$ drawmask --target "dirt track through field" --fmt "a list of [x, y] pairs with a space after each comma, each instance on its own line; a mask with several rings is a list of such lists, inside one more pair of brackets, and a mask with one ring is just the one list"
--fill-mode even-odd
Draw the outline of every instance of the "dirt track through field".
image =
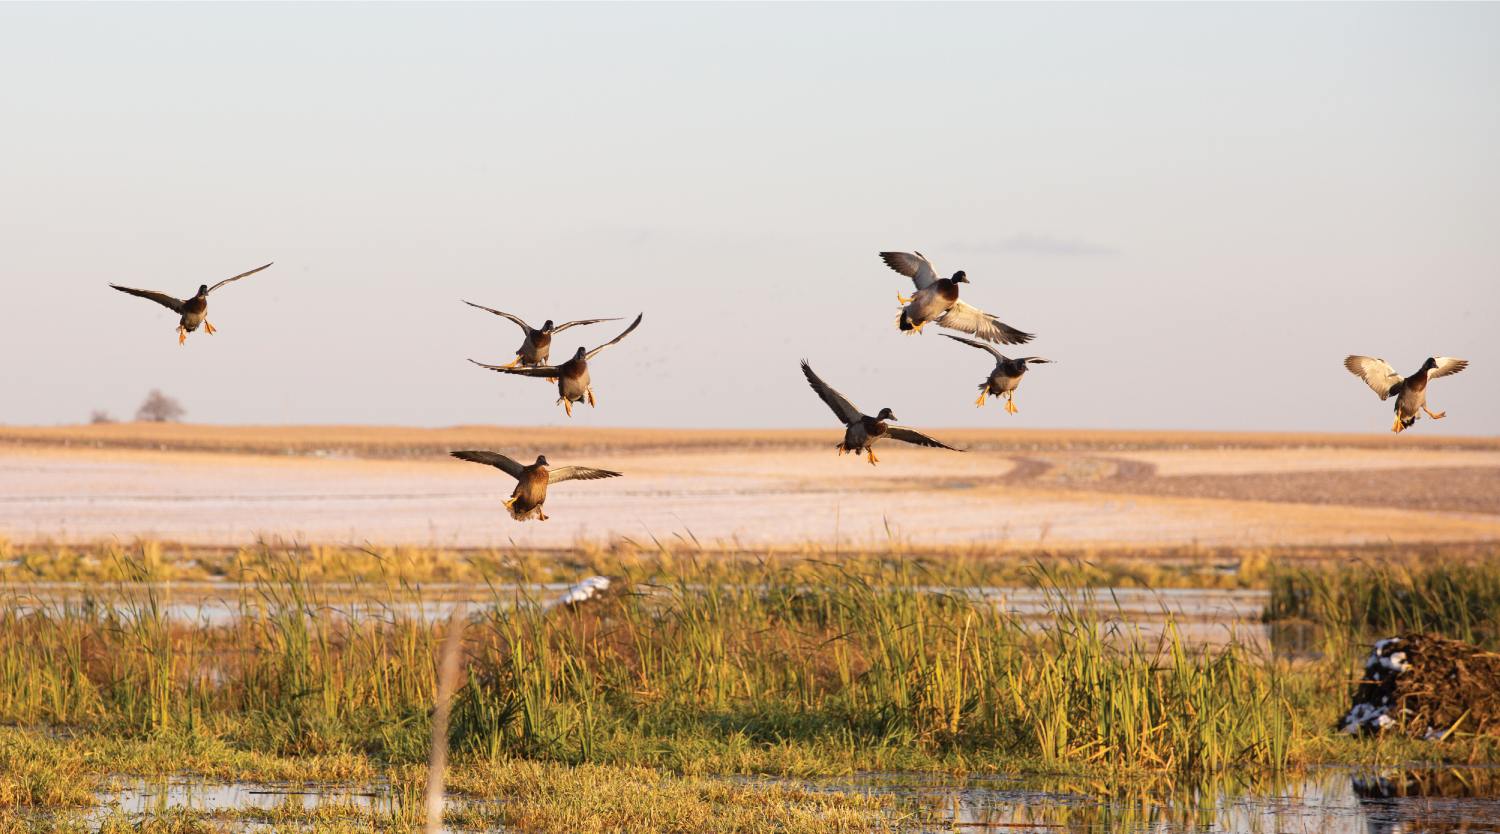
[[[1017, 466], [1002, 479], [1016, 485], [1043, 483], [1058, 488], [1145, 495], [1205, 498], [1226, 500], [1364, 506], [1440, 512], [1500, 514], [1500, 466], [1405, 467], [1382, 470], [1323, 470], [1215, 475], [1161, 475], [1157, 464], [1136, 459], [1080, 456], [1053, 461], [1020, 456], [1010, 458]], [[1078, 472], [1094, 472], [1094, 477], [1078, 477]]]

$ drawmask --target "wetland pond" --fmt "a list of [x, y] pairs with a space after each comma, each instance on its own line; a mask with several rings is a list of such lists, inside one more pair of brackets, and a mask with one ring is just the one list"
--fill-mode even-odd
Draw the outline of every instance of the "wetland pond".
[[[744, 786], [777, 784], [810, 790], [887, 796], [908, 821], [895, 830], [913, 832], [1252, 832], [1289, 832], [1329, 834], [1409, 834], [1413, 832], [1500, 832], [1500, 768], [1476, 766], [1421, 769], [1328, 767], [1254, 786], [1225, 781], [1183, 789], [1115, 789], [1085, 782], [1049, 783], [994, 776], [961, 779], [900, 773], [868, 774], [840, 779], [787, 781], [758, 777], [731, 780]], [[356, 808], [379, 815], [394, 813], [399, 802], [382, 783], [353, 786], [226, 783], [188, 779], [146, 780], [119, 778], [98, 795], [101, 805], [88, 816], [96, 825], [111, 813], [140, 819], [179, 810], [213, 813], [274, 810], [289, 804], [311, 810], [323, 805]], [[505, 801], [450, 799], [450, 807]], [[245, 823], [243, 830], [262, 829], [262, 824]]]
[[[1285, 776], [1241, 780], [1226, 778], [1209, 783], [1119, 787], [1086, 780], [1037, 780], [991, 775], [968, 777], [907, 773], [870, 773], [827, 779], [724, 777], [724, 782], [752, 789], [777, 786], [807, 791], [880, 796], [892, 807], [895, 832], [1316, 832], [1362, 834], [1459, 831], [1500, 833], [1500, 766], [1427, 769], [1324, 767]], [[1273, 631], [1260, 618], [1268, 598], [1265, 591], [1106, 589], [1059, 593], [1026, 588], [927, 589], [986, 601], [1037, 629], [1055, 621], [1059, 605], [1093, 609], [1101, 626], [1150, 639], [1172, 628], [1189, 644], [1207, 647], [1231, 642], [1271, 652]], [[420, 798], [398, 793], [385, 784], [290, 784], [215, 782], [187, 776], [147, 780], [123, 775], [106, 780], [95, 807], [80, 811], [94, 830], [119, 814], [136, 821], [178, 811], [208, 814], [232, 830], [265, 831], [289, 809], [364, 814], [366, 818], [406, 818]], [[374, 603], [360, 587], [334, 588], [308, 613], [366, 620], [439, 620], [461, 603], [472, 611], [493, 605], [552, 605], [569, 586], [536, 585], [483, 588], [429, 585], [413, 598]], [[201, 626], [228, 626], [261, 602], [232, 585], [181, 583], [152, 594], [159, 617]], [[111, 593], [95, 594], [80, 586], [60, 584], [12, 590], [11, 606], [42, 610], [83, 610], [129, 617], [141, 611], [145, 589], [120, 586]], [[506, 799], [452, 796], [448, 804], [457, 819], [483, 818], [485, 809], [503, 809]], [[639, 593], [668, 595], [668, 589], [641, 587]], [[1273, 650], [1290, 650], [1279, 635]]]

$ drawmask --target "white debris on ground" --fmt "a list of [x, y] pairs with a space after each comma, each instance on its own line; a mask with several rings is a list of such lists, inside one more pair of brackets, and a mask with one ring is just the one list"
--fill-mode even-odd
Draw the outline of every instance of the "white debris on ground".
[[1406, 652], [1399, 649], [1401, 643], [1400, 638], [1387, 638], [1376, 643], [1373, 651], [1366, 663], [1367, 673], [1372, 666], [1377, 666], [1381, 669], [1398, 674], [1405, 671], [1409, 668]]
[[549, 610], [553, 608], [574, 606], [601, 595], [613, 584], [609, 577], [596, 575], [586, 578], [574, 584], [548, 606]]
[[1410, 668], [1401, 638], [1388, 638], [1376, 642], [1365, 664], [1364, 680], [1351, 707], [1340, 722], [1340, 732], [1354, 736], [1364, 732], [1377, 732], [1396, 722], [1389, 714], [1392, 704], [1390, 692], [1393, 679]]
[[1375, 705], [1362, 703], [1353, 705], [1344, 718], [1341, 732], [1354, 735], [1366, 730], [1377, 731], [1395, 722], [1388, 714], [1390, 704]]

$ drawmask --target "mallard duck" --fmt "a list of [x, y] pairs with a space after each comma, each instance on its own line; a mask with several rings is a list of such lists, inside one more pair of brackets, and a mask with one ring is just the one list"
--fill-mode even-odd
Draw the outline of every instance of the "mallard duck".
[[587, 480], [618, 477], [623, 473], [589, 467], [569, 466], [550, 469], [547, 457], [539, 454], [532, 465], [524, 465], [498, 452], [479, 450], [460, 450], [451, 452], [451, 456], [459, 459], [493, 466], [516, 478], [518, 483], [504, 505], [514, 520], [523, 521], [533, 518], [544, 521], [550, 518], [543, 511], [549, 485], [570, 480]]
[[516, 351], [516, 359], [504, 367], [545, 365], [549, 357], [550, 345], [554, 335], [572, 327], [617, 320], [619, 318], [599, 318], [569, 321], [556, 326], [550, 318], [544, 322], [541, 328], [533, 328], [526, 322], [517, 316], [470, 302], [464, 301], [468, 305], [508, 319], [520, 327], [525, 335], [521, 346]]
[[216, 333], [216, 328], [206, 320], [207, 298], [210, 293], [230, 283], [261, 271], [271, 266], [273, 262], [221, 281], [211, 286], [205, 284], [200, 286], [196, 294], [183, 301], [163, 293], [110, 284], [112, 288], [133, 295], [151, 300], [179, 314], [180, 318], [177, 330], [180, 346], [185, 342], [186, 334], [195, 331], [201, 323], [210, 335]]
[[644, 314], [640, 314], [628, 328], [612, 340], [591, 350], [579, 347], [571, 359], [557, 366], [547, 365], [531, 367], [519, 367], [491, 365], [471, 360], [476, 365], [499, 372], [541, 378], [557, 379], [559, 401], [570, 418], [572, 403], [587, 401], [592, 408], [597, 402], [592, 388], [587, 362], [605, 348], [617, 343], [631, 333], [641, 322]]
[[1417, 372], [1404, 378], [1382, 359], [1350, 354], [1344, 361], [1345, 368], [1360, 378], [1384, 400], [1392, 396], [1396, 397], [1392, 432], [1399, 433], [1414, 424], [1419, 416], [1419, 410], [1436, 420], [1446, 416], [1446, 412], [1433, 413], [1426, 405], [1426, 388], [1431, 379], [1458, 373], [1467, 367], [1467, 360], [1448, 357], [1429, 357]]
[[959, 300], [959, 283], [970, 283], [964, 271], [955, 272], [951, 278], [939, 278], [932, 265], [921, 253], [881, 252], [880, 257], [892, 269], [914, 280], [916, 290], [910, 298], [897, 294], [898, 302], [903, 305], [898, 321], [899, 330], [918, 333], [927, 322], [936, 322], [939, 326], [964, 332], [985, 340], [1005, 344], [1023, 344], [1033, 339], [1033, 334], [1026, 333], [1001, 322], [994, 316]]
[[864, 414], [844, 397], [825, 383], [811, 368], [807, 360], [802, 360], [801, 368], [810, 386], [845, 426], [844, 439], [835, 446], [840, 454], [851, 452], [857, 455], [867, 452], [869, 464], [876, 465], [878, 461], [873, 450], [873, 444], [884, 436], [916, 445], [962, 451], [912, 429], [894, 425], [889, 422], [897, 419], [890, 408], [882, 408], [874, 418]]
[[978, 385], [980, 393], [974, 405], [983, 406], [989, 396], [1004, 396], [1006, 400], [1004, 408], [1011, 415], [1019, 412], [1013, 401], [1014, 394], [1029, 364], [1051, 363], [1051, 360], [1039, 357], [1022, 357], [1014, 359], [1008, 358], [989, 345], [949, 334], [941, 334], [947, 337], [964, 344], [986, 351], [996, 358], [997, 362], [987, 379]]

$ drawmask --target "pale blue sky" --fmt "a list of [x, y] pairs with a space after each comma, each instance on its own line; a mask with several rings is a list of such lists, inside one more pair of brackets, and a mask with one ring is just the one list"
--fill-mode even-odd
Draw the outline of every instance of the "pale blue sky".
[[[0, 283], [0, 423], [78, 422], [96, 407], [127, 416], [152, 386], [179, 396], [195, 421], [564, 424], [547, 383], [476, 370], [465, 358], [507, 362], [520, 337], [514, 326], [458, 303], [463, 297], [533, 319], [646, 314], [642, 328], [595, 362], [599, 409], [576, 411], [572, 425], [820, 426], [833, 420], [800, 378], [799, 357], [868, 411], [887, 404], [913, 426], [955, 426], [1386, 430], [1390, 411], [1340, 366], [1349, 351], [1382, 356], [1409, 372], [1431, 353], [1469, 357], [1471, 369], [1434, 385], [1431, 399], [1452, 416], [1421, 433], [1495, 433], [1500, 417], [1500, 5], [863, 5], [0, 4]], [[989, 357], [935, 335], [903, 337], [893, 325], [903, 280], [876, 259], [879, 249], [922, 249], [943, 272], [967, 269], [966, 299], [1039, 336], [1024, 352], [1059, 360], [1026, 379], [1016, 417], [971, 404]], [[182, 293], [270, 260], [275, 268], [214, 294], [211, 319], [222, 331], [177, 347], [171, 313], [106, 288], [109, 282]], [[565, 332], [557, 351], [611, 339], [618, 323]]]

